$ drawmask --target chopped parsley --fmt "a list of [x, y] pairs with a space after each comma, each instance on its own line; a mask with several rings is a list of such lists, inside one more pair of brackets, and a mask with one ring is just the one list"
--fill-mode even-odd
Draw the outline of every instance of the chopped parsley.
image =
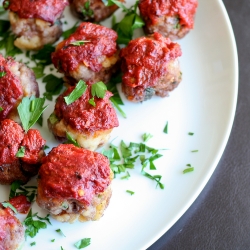
[[64, 233], [63, 233], [61, 229], [56, 229], [58, 230], [54, 230], [63, 236], [66, 237]]
[[23, 146], [21, 146], [18, 150], [16, 154], [16, 157], [20, 158], [24, 157], [25, 153], [25, 147]]
[[93, 10], [90, 8], [90, 0], [89, 0], [85, 2], [84, 7], [83, 9], [82, 7], [82, 13], [86, 20], [87, 19], [89, 18], [87, 17], [92, 17], [94, 14]]
[[117, 32], [118, 36], [117, 43], [120, 44], [128, 44], [131, 39], [132, 41], [134, 30], [140, 28], [144, 26], [144, 22], [141, 17], [137, 14], [137, 9], [139, 1], [136, 1], [134, 5], [129, 8], [127, 8], [119, 1], [113, 0], [109, 0], [107, 1], [103, 0], [106, 5], [109, 6], [114, 4], [118, 6], [126, 13], [124, 17], [120, 22], [116, 22], [116, 18], [117, 17], [113, 16], [112, 23], [112, 29], [113, 29]]
[[11, 203], [7, 202], [3, 202], [1, 203], [3, 207], [8, 208], [9, 208], [16, 214], [17, 214], [17, 210], [16, 209]]
[[0, 105], [0, 112], [4, 110], [3, 109]]
[[[28, 236], [32, 238], [34, 238], [39, 231], [40, 229], [44, 229], [47, 228], [47, 223], [41, 220], [44, 220], [48, 222], [51, 224], [48, 218], [50, 216], [48, 215], [44, 218], [38, 216], [37, 213], [32, 214], [32, 210], [31, 208], [26, 218], [23, 223], [26, 227], [25, 234], [26, 238]], [[40, 220], [34, 220], [34, 219], [36, 217]]]
[[77, 147], [81, 147], [80, 146], [76, 140], [67, 132], [66, 133], [67, 142], [66, 140], [65, 144], [72, 144]]
[[85, 92], [87, 88], [87, 87], [86, 83], [82, 80], [80, 80], [77, 84], [75, 88], [69, 95], [64, 97], [64, 99], [67, 105], [69, 105], [79, 99]]
[[189, 133], [187, 134], [191, 136], [195, 134], [193, 132], [189, 132]]
[[84, 238], [80, 240], [73, 245], [78, 249], [81, 249], [86, 247], [90, 245], [91, 243], [91, 238]]
[[2, 77], [6, 75], [6, 72], [2, 71], [1, 73], [0, 71], [0, 77]]
[[36, 245], [36, 242], [32, 242], [31, 244], [30, 242], [30, 246], [32, 246]]
[[125, 191], [131, 195], [134, 195], [134, 192], [130, 190], [127, 190]]
[[93, 97], [96, 96], [99, 98], [104, 98], [105, 95], [107, 90], [107, 86], [101, 81], [96, 83], [95, 83], [91, 85], [91, 93]]
[[193, 150], [190, 152], [198, 152], [198, 150]]
[[91, 42], [87, 40], [82, 40], [80, 41], [75, 41], [70, 43], [70, 45], [78, 46], [83, 45], [86, 43]]
[[21, 103], [19, 104], [17, 108], [20, 119], [22, 123], [23, 128], [25, 131], [26, 132], [34, 125], [39, 118], [43, 112], [47, 107], [48, 106], [43, 106], [45, 102], [45, 98], [36, 98], [33, 96], [31, 97], [25, 97], [23, 98]]
[[146, 142], [154, 136], [149, 133], [144, 133], [142, 136], [143, 143], [144, 142]]
[[168, 122], [167, 122], [163, 130], [164, 133], [168, 134]]
[[186, 164], [187, 167], [189, 167], [183, 170], [183, 174], [190, 173], [188, 172], [193, 172], [194, 171], [194, 167], [191, 166], [191, 164]]

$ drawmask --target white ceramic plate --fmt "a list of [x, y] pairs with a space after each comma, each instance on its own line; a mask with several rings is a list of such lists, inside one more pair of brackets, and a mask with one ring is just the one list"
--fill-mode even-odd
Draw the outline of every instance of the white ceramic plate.
[[[180, 60], [184, 79], [177, 89], [172, 92], [168, 98], [155, 97], [149, 101], [136, 104], [127, 102], [123, 97], [125, 104], [123, 108], [127, 115], [127, 120], [119, 116], [120, 126], [112, 132], [113, 143], [118, 144], [122, 139], [126, 142], [140, 142], [142, 133], [151, 133], [154, 137], [148, 142], [149, 146], [169, 149], [161, 152], [165, 155], [156, 161], [157, 170], [148, 172], [162, 175], [162, 182], [165, 186], [164, 190], [155, 187], [155, 183], [140, 174], [140, 165], [134, 170], [129, 170], [131, 177], [127, 180], [121, 180], [119, 175], [113, 182], [113, 195], [109, 206], [100, 221], [70, 224], [63, 224], [51, 219], [53, 225], [44, 230], [40, 231], [34, 239], [28, 238], [25, 245], [24, 249], [68, 249], [75, 249], [73, 244], [82, 238], [91, 238], [91, 245], [86, 249], [107, 249], [132, 250], [145, 249], [152, 244], [173, 225], [195, 200], [209, 179], [219, 161], [227, 142], [231, 129], [235, 112], [238, 82], [238, 64], [236, 47], [231, 25], [221, 0], [200, 0], [195, 22], [195, 29], [179, 42], [182, 48], [183, 54]], [[40, 129], [42, 134], [46, 139], [48, 145], [53, 146], [58, 144], [48, 130], [44, 121], [44, 128]], [[69, 23], [63, 27], [67, 29], [74, 24], [75, 20], [67, 9], [64, 19]], [[1, 200], [8, 199], [9, 187], [1, 186], [0, 191]], [[183, 174], [186, 164], [191, 164], [196, 171], [187, 174]], [[44, 115], [45, 121], [53, 109], [54, 103], [50, 104]], [[46, 215], [46, 212], [39, 210], [34, 203], [33, 212], [38, 211], [41, 216]], [[163, 128], [168, 120], [168, 134], [163, 134]], [[55, 231], [58, 227], [62, 230], [66, 237], [61, 236]], [[125, 190], [131, 190], [136, 193], [131, 196]], [[117, 11], [115, 16], [121, 16], [122, 11]], [[36, 246], [30, 247], [30, 243], [36, 241]], [[39, 87], [43, 92], [44, 86], [41, 82]], [[200, 150], [195, 153], [190, 152], [195, 149]], [[188, 132], [194, 132], [193, 136], [188, 135]], [[105, 24], [110, 26], [110, 19]], [[128, 1], [127, 6], [133, 1]], [[56, 239], [52, 244], [51, 239]]]

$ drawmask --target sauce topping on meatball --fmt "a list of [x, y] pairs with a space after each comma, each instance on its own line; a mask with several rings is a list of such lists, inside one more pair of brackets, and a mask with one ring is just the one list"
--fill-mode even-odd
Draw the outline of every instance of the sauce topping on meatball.
[[19, 17], [24, 18], [38, 18], [48, 22], [53, 23], [60, 17], [64, 9], [68, 4], [68, 0], [14, 0], [5, 0], [4, 3], [4, 7], [5, 5], [9, 6], [7, 8], [12, 11], [18, 14]]
[[143, 16], [147, 17], [151, 20], [152, 24], [156, 24], [158, 16], [165, 16], [163, 15], [171, 16], [175, 16], [179, 18], [179, 21], [180, 25], [184, 25], [188, 28], [192, 29], [194, 24], [194, 16], [198, 4], [197, 0], [141, 0], [139, 5], [140, 11]]
[[95, 194], [102, 193], [109, 185], [111, 181], [110, 178], [109, 160], [102, 154], [76, 147], [70, 144], [62, 144], [57, 147], [52, 149], [48, 155], [42, 159], [42, 165], [39, 171], [39, 185], [42, 189], [46, 197], [58, 197], [66, 199], [76, 199], [88, 205], [90, 204], [92, 199]]
[[0, 166], [3, 164], [10, 164], [17, 159], [16, 154], [24, 136], [24, 134], [23, 130], [20, 125], [9, 119], [6, 119], [1, 122], [0, 127]]
[[171, 60], [175, 59], [182, 55], [181, 50], [179, 44], [171, 42], [171, 40], [162, 36], [162, 35], [158, 33], [154, 33], [151, 37], [144, 37], [133, 40], [129, 42], [128, 46], [122, 49], [120, 54], [122, 61], [122, 70], [123, 74], [122, 81], [127, 85], [133, 87], [141, 86], [142, 84], [145, 88], [147, 87], [154, 86], [155, 82], [163, 75], [166, 74], [167, 68], [163, 66]]
[[107, 91], [104, 99], [95, 97], [94, 96], [95, 106], [91, 105], [89, 101], [92, 97], [89, 87], [85, 92], [78, 100], [69, 105], [65, 104], [64, 96], [68, 95], [73, 91], [74, 87], [69, 87], [68, 90], [58, 97], [55, 107], [55, 112], [56, 116], [60, 119], [64, 119], [65, 123], [70, 125], [73, 128], [80, 131], [93, 132], [99, 130], [104, 130], [113, 128], [119, 125], [118, 119], [115, 111], [112, 105], [109, 100], [113, 93]]
[[16, 105], [17, 101], [23, 94], [22, 86], [19, 78], [18, 78], [8, 69], [16, 62], [11, 58], [9, 57], [5, 59], [1, 54], [0, 56], [0, 71], [2, 76], [0, 78], [0, 106], [2, 109], [2, 111], [0, 111], [0, 120], [2, 120], [6, 118], [11, 111]]
[[[103, 60], [103, 56], [112, 56], [117, 50], [116, 42], [117, 38], [117, 33], [111, 29], [103, 26], [90, 23], [84, 21], [71, 36], [67, 39], [58, 44], [56, 51], [52, 53], [52, 61], [59, 71], [69, 72], [74, 70], [78, 68], [79, 64], [83, 64], [87, 67], [89, 67], [92, 71], [97, 72], [101, 70], [102, 66], [101, 61]], [[83, 44], [77, 45], [71, 44], [77, 41], [83, 41]]]
[[11, 205], [15, 207], [18, 213], [22, 213], [24, 214], [28, 213], [29, 210], [31, 206], [31, 202], [28, 201], [25, 195], [18, 195], [20, 196], [16, 196], [10, 199], [9, 202]]

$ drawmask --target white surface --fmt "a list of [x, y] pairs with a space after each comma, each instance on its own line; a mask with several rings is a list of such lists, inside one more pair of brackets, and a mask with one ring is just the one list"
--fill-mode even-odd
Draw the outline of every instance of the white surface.
[[[121, 180], [119, 175], [113, 182], [113, 195], [109, 206], [100, 221], [83, 223], [63, 224], [51, 219], [52, 225], [45, 230], [41, 230], [34, 239], [28, 238], [25, 245], [24, 249], [60, 249], [61, 245], [65, 250], [76, 249], [73, 244], [81, 238], [91, 237], [91, 245], [85, 249], [104, 249], [135, 250], [147, 248], [172, 226], [188, 208], [200, 193], [216, 167], [226, 145], [231, 129], [235, 112], [238, 83], [238, 67], [237, 52], [231, 26], [225, 8], [220, 0], [200, 0], [195, 22], [195, 29], [188, 34], [186, 38], [180, 41], [183, 53], [180, 61], [183, 74], [183, 80], [177, 89], [172, 92], [168, 98], [155, 97], [149, 101], [136, 104], [127, 102], [123, 97], [125, 104], [123, 108], [127, 115], [127, 120], [119, 116], [120, 126], [113, 131], [112, 138], [117, 138], [112, 142], [117, 145], [122, 139], [127, 143], [131, 141], [136, 142], [141, 142], [141, 135], [145, 132], [155, 135], [147, 144], [157, 148], [169, 148], [162, 152], [164, 156], [156, 161], [157, 170], [149, 172], [153, 174], [161, 174], [165, 189], [155, 188], [155, 182], [140, 175], [140, 165], [134, 170], [129, 170], [131, 176], [130, 180]], [[40, 131], [46, 139], [48, 145], [52, 146], [57, 144], [46, 127], [46, 120], [53, 109], [54, 104], [49, 102], [50, 106], [44, 114], [44, 128]], [[0, 191], [1, 200], [8, 199], [9, 187], [1, 186]], [[75, 21], [66, 10], [65, 14], [68, 24], [64, 29], [70, 28]], [[194, 172], [186, 174], [181, 173], [188, 163], [195, 168]], [[34, 203], [32, 212], [39, 211], [39, 215], [46, 215], [45, 211], [40, 211]], [[169, 125], [167, 135], [162, 132], [167, 120]], [[65, 238], [54, 231], [59, 228], [66, 234]], [[135, 192], [133, 196], [126, 193], [127, 188]], [[36, 246], [29, 246], [32, 241], [36, 241]], [[194, 136], [189, 136], [187, 132], [194, 132]], [[200, 151], [196, 153], [189, 152], [196, 149]], [[44, 84], [40, 83], [40, 88], [43, 89]], [[54, 244], [49, 240], [55, 239]], [[116, 15], [122, 13], [117, 10]]]

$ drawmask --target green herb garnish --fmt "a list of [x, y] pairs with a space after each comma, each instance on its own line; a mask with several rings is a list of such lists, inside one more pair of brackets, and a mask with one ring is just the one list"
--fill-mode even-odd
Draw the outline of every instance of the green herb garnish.
[[32, 242], [31, 244], [30, 242], [30, 246], [32, 246], [36, 245], [36, 242]]
[[73, 245], [78, 249], [81, 249], [86, 247], [90, 245], [91, 243], [91, 238], [84, 238], [80, 240]]
[[168, 122], [167, 122], [163, 130], [164, 133], [168, 134]]
[[0, 112], [4, 110], [3, 109], [0, 105]]
[[26, 132], [34, 125], [39, 118], [40, 116], [47, 107], [48, 106], [43, 107], [43, 106], [45, 102], [45, 98], [25, 97], [22, 100], [22, 101], [18, 106], [17, 108], [20, 119], [22, 123], [23, 128], [25, 131]]
[[67, 141], [66, 140], [65, 144], [72, 144], [76, 146], [76, 147], [80, 147], [80, 146], [76, 140], [74, 140], [74, 138], [67, 132], [66, 131], [66, 135]]
[[191, 136], [195, 134], [193, 132], [189, 132], [188, 135], [192, 135]]
[[63, 233], [61, 229], [56, 229], [58, 230], [54, 230], [63, 236], [66, 237], [64, 233]]
[[184, 175], [186, 173], [193, 172], [194, 171], [194, 167], [189, 167], [183, 170]]
[[9, 208], [16, 214], [17, 214], [17, 210], [16, 209], [11, 203], [7, 202], [3, 202], [1, 203], [3, 207], [8, 208]]
[[135, 194], [134, 193], [134, 192], [130, 190], [127, 190], [125, 191], [131, 195]]
[[91, 93], [93, 97], [96, 96], [99, 98], [104, 98], [105, 95], [107, 90], [107, 86], [101, 81], [96, 83], [95, 83], [91, 85]]
[[2, 77], [6, 75], [6, 72], [0, 72], [0, 77]]
[[75, 88], [70, 94], [69, 96], [65, 96], [64, 99], [67, 105], [68, 105], [74, 102], [78, 99], [83, 95], [87, 88], [87, 87], [86, 83], [82, 80], [80, 80], [77, 84]]
[[92, 9], [90, 9], [90, 0], [87, 1], [86, 3], [85, 1], [84, 8], [82, 8], [82, 13], [86, 18], [87, 19], [89, 18], [87, 17], [92, 17], [94, 13]]
[[21, 146], [18, 150], [17, 154], [16, 152], [16, 157], [20, 158], [24, 157], [25, 153], [25, 147], [23, 146]]
[[193, 150], [190, 152], [198, 152], [198, 150]]
[[142, 140], [145, 142], [147, 142], [149, 139], [153, 137], [154, 136], [149, 133], [144, 133], [142, 136]]
[[81, 41], [75, 41], [70, 43], [70, 45], [78, 46], [83, 45], [86, 43], [91, 42], [87, 40], [83, 40]]

